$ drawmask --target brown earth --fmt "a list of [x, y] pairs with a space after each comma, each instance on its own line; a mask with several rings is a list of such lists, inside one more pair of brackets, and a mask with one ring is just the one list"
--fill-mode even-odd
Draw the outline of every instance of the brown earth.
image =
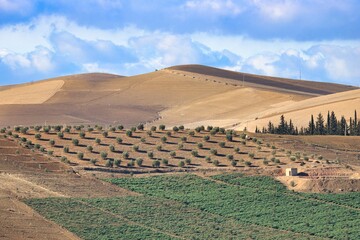
[[[2, 126], [49, 124], [102, 124], [106, 125], [122, 123], [126, 126], [132, 126], [142, 122], [152, 122], [169, 126], [182, 124], [191, 128], [202, 124], [241, 128], [248, 125], [248, 129], [252, 130], [253, 122], [256, 118], [260, 120], [280, 113], [285, 106], [294, 106], [293, 112], [304, 108], [302, 100], [311, 99], [318, 96], [351, 90], [355, 87], [326, 83], [293, 80], [239, 73], [197, 65], [187, 65], [175, 67], [140, 75], [128, 77], [100, 73], [75, 75], [56, 78], [32, 83], [1, 87], [0, 92], [0, 122]], [[326, 100], [320, 104], [333, 103]], [[241, 81], [244, 75], [245, 82]], [[345, 103], [351, 106], [351, 102]]]
[[24, 148], [12, 141], [5, 139], [0, 139], [0, 226], [0, 239], [79, 239], [78, 237], [52, 222], [45, 219], [30, 208], [20, 200], [30, 198], [57, 197], [95, 197], [118, 196], [135, 194], [128, 191], [106, 183], [95, 178], [91, 175], [85, 176], [80, 176], [73, 172], [72, 168], [58, 161], [55, 161], [47, 157]]

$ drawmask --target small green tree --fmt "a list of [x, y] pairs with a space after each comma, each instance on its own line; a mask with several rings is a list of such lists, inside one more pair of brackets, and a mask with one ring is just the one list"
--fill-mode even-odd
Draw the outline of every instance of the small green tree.
[[240, 148], [238, 147], [234, 147], [234, 152], [236, 153], [240, 153]]
[[[69, 146], [68, 148], [67, 146], [63, 148], [64, 153], [69, 153]], [[40, 146], [40, 145], [39, 144], [39, 146]], [[36, 148], [36, 147], [35, 146], [35, 148]]]
[[212, 162], [214, 166], [219, 166], [220, 164], [221, 163], [217, 160], [213, 160]]
[[153, 126], [149, 129], [154, 132], [155, 132], [157, 128], [155, 127], [157, 126]]
[[222, 148], [226, 147], [225, 146], [225, 142], [219, 142], [219, 146]]
[[105, 164], [106, 167], [112, 168], [113, 166], [113, 161], [112, 161], [109, 159], [108, 159]]
[[199, 157], [198, 151], [194, 150], [192, 150], [191, 153], [191, 155], [195, 157]]
[[180, 166], [181, 168], [185, 166], [185, 162], [184, 161], [180, 161], [178, 164], [179, 168]]
[[173, 159], [176, 155], [176, 152], [175, 151], [171, 151], [173, 152], [170, 152], [170, 155]]
[[131, 130], [127, 130], [126, 132], [126, 136], [131, 137], [132, 137], [133, 132]]
[[190, 165], [191, 163], [191, 159], [190, 158], [186, 158], [185, 161], [186, 165]]
[[139, 150], [139, 146], [137, 145], [133, 145], [133, 147], [132, 147], [135, 152], [138, 152]]
[[101, 139], [97, 138], [95, 140], [96, 144], [100, 145], [99, 144], [101, 143]]
[[162, 164], [166, 166], [169, 164], [168, 159], [164, 158], [162, 160]]
[[124, 151], [122, 155], [124, 159], [128, 159], [129, 157], [129, 152], [125, 151]]
[[210, 152], [212, 155], [217, 155], [217, 150], [215, 149], [211, 149]]
[[51, 146], [55, 146], [55, 140], [51, 139], [49, 142]]
[[159, 128], [159, 130], [164, 131], [165, 129], [165, 125], [160, 125]]
[[164, 135], [161, 139], [162, 144], [163, 143], [166, 143], [167, 141], [167, 139]]
[[58, 138], [63, 139], [64, 138], [64, 134], [62, 132], [58, 132], [57, 134]]
[[229, 154], [225, 157], [230, 161], [234, 160], [234, 159], [233, 155]]
[[154, 153], [150, 151], [150, 152], [147, 153], [148, 157], [151, 159], [155, 158], [154, 157]]
[[141, 158], [137, 158], [136, 160], [136, 164], [140, 167], [143, 165], [143, 159]]
[[100, 154], [100, 155], [103, 160], [107, 159], [108, 153], [104, 151], [103, 150]]
[[114, 164], [116, 167], [120, 167], [121, 163], [121, 160], [120, 159], [116, 159], [114, 160]]
[[152, 162], [152, 166], [155, 168], [159, 168], [160, 166], [160, 161], [158, 160], [156, 160]]
[[90, 145], [89, 146], [88, 144], [87, 149], [90, 153], [93, 151], [93, 147]]
[[85, 132], [81, 131], [79, 134], [80, 138], [83, 138], [81, 139], [85, 138], [86, 135]]
[[210, 136], [207, 135], [203, 137], [204, 141], [209, 141], [210, 140]]
[[92, 163], [93, 165], [97, 165], [96, 164], [98, 160], [94, 158], [92, 158], [91, 160], [90, 158], [90, 163]]
[[203, 144], [202, 143], [198, 143], [197, 146], [200, 150], [201, 149], [203, 148]]
[[79, 152], [78, 151], [77, 156], [79, 160], [83, 160], [84, 156], [85, 155], [81, 152]]
[[102, 133], [103, 137], [107, 138], [108, 136], [108, 131], [105, 131]]
[[111, 152], [115, 152], [115, 146], [114, 145], [110, 145], [109, 148], [109, 149]]
[[78, 146], [79, 144], [79, 140], [77, 139], [72, 139], [72, 142], [74, 146]]
[[122, 144], [123, 141], [121, 137], [117, 137], [116, 140], [116, 141], [118, 144]]
[[36, 134], [35, 135], [36, 140], [37, 139], [41, 139], [41, 135], [42, 134], [38, 133]]
[[174, 132], [178, 132], [179, 130], [180, 129], [176, 126], [174, 126], [173, 129]]
[[237, 161], [233, 160], [232, 159], [231, 164], [234, 168], [235, 167], [237, 166]]

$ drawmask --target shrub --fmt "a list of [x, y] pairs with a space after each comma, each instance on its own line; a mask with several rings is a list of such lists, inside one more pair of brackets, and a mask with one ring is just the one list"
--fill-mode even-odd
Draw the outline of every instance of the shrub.
[[147, 142], [146, 141], [146, 138], [145, 137], [141, 137], [141, 140], [139, 140], [143, 143]]
[[234, 147], [234, 152], [236, 153], [240, 153], [240, 148], [238, 147]]
[[62, 132], [58, 132], [57, 134], [58, 138], [63, 139], [64, 135]]
[[164, 131], [165, 129], [165, 125], [161, 125], [159, 126], [159, 130], [160, 130]]
[[212, 155], [217, 155], [217, 150], [215, 149], [211, 149], [210, 152]]
[[167, 131], [166, 134], [169, 138], [172, 134], [170, 131]]
[[187, 138], [184, 136], [185, 137], [181, 137], [181, 141], [185, 143], [187, 142]]
[[184, 145], [181, 143], [178, 144], [178, 149], [181, 150], [183, 149]]
[[141, 167], [143, 163], [143, 159], [141, 158], [137, 158], [136, 160], [136, 164], [140, 167]]
[[166, 166], [168, 165], [168, 160], [165, 158], [162, 159], [162, 164]]
[[272, 149], [276, 149], [276, 146], [272, 145], [271, 147]]
[[83, 160], [84, 156], [85, 155], [81, 152], [78, 152], [77, 155], [78, 159]]
[[43, 127], [43, 131], [46, 133], [49, 133], [50, 132], [50, 128], [48, 127]]
[[214, 160], [212, 163], [214, 164], [212, 165], [219, 166], [220, 162], [218, 160]]
[[207, 131], [211, 131], [213, 128], [213, 126], [207, 126]]
[[184, 161], [180, 161], [178, 164], [179, 168], [180, 166], [181, 168], [185, 166], [185, 162]]
[[271, 154], [274, 156], [276, 155], [277, 151], [276, 150], [272, 150]]
[[185, 161], [186, 165], [190, 165], [191, 163], [191, 159], [190, 158], [186, 158]]
[[237, 166], [237, 161], [233, 160], [232, 159], [231, 164], [234, 168], [235, 167]]
[[119, 130], [123, 130], [124, 129], [123, 125], [118, 125], [117, 128]]
[[162, 144], [163, 143], [166, 143], [167, 139], [164, 135], [161, 139]]
[[200, 133], [201, 131], [201, 127], [196, 127], [195, 130], [196, 132]]
[[191, 153], [191, 155], [195, 157], [199, 157], [198, 151], [194, 150], [192, 150]]
[[268, 165], [269, 163], [269, 161], [265, 159], [264, 158], [263, 163], [264, 165]]
[[114, 161], [114, 165], [118, 167], [120, 167], [121, 163], [121, 160], [119, 159], [115, 159]]
[[257, 150], [261, 151], [260, 150], [262, 149], [261, 146], [257, 146]]
[[176, 156], [176, 152], [175, 151], [171, 151], [173, 152], [170, 152], [170, 156], [174, 158]]
[[88, 145], [87, 148], [88, 151], [91, 152], [93, 151], [93, 147], [90, 145]]
[[219, 145], [222, 149], [223, 148], [225, 147], [225, 142], [220, 142]]
[[209, 141], [210, 140], [210, 136], [207, 135], [203, 137], [204, 141]]
[[152, 152], [148, 152], [147, 155], [150, 159], [154, 158], [154, 153]]
[[107, 159], [108, 153], [104, 151], [103, 150], [100, 154], [100, 155], [103, 160]]
[[36, 135], [35, 133], [35, 138], [37, 139], [41, 139], [41, 134], [37, 133]]
[[126, 132], [126, 136], [131, 137], [132, 137], [132, 133], [134, 133], [130, 130], [127, 130]]
[[194, 131], [190, 131], [188, 134], [191, 136], [194, 136], [195, 134], [195, 132]]
[[211, 158], [212, 157], [208, 156], [205, 158], [206, 162], [210, 163], [211, 162]]
[[107, 138], [108, 137], [108, 133], [109, 132], [105, 131], [102, 133], [103, 137]]
[[55, 140], [51, 139], [49, 142], [51, 146], [54, 146], [55, 144]]
[[322, 154], [321, 156], [320, 154], [317, 158], [318, 160], [322, 160], [323, 158]]
[[144, 124], [139, 124], [137, 127], [138, 130], [144, 130]]
[[232, 142], [233, 140], [233, 136], [231, 134], [227, 134], [226, 137], [227, 141], [228, 141]]
[[91, 160], [90, 158], [90, 163], [92, 163], [93, 165], [97, 165], [96, 164], [98, 160], [94, 158], [92, 158]]
[[201, 149], [203, 148], [203, 144], [202, 143], [198, 143], [197, 146], [200, 150]]
[[134, 167], [135, 165], [135, 161], [131, 160], [133, 161], [128, 162], [127, 165], [129, 167]]
[[155, 168], [161, 167], [160, 166], [160, 161], [158, 160], [156, 160], [152, 162], [152, 166]]
[[274, 162], [277, 164], [280, 164], [281, 163], [280, 159], [278, 159], [276, 158]]
[[92, 133], [94, 129], [92, 127], [88, 127], [87, 131], [91, 133], [91, 131]]
[[296, 157], [295, 156], [291, 156], [290, 159], [291, 161], [295, 161], [296, 159]]
[[156, 148], [158, 151], [162, 151], [162, 145], [157, 145]]
[[86, 136], [85, 132], [80, 132], [79, 134], [80, 138], [83, 138], [81, 139], [85, 138], [85, 134]]
[[109, 159], [108, 159], [105, 164], [106, 167], [108, 167], [112, 168], [113, 166], [113, 161], [112, 161]]
[[157, 126], [152, 126], [150, 129], [150, 130], [155, 132], [157, 128], [155, 127]]
[[[68, 148], [67, 146], [63, 148], [64, 153], [69, 153], [69, 146]], [[36, 149], [36, 145], [35, 143], [35, 147]]]
[[307, 161], [309, 161], [309, 157], [308, 156], [304, 156], [304, 160]]
[[210, 132], [211, 137], [212, 136], [216, 135], [217, 131], [214, 129], [213, 128]]
[[67, 158], [64, 156], [63, 156], [60, 158], [61, 162], [68, 163], [69, 162]]
[[125, 151], [124, 151], [122, 155], [124, 159], [128, 159], [129, 157], [129, 152]]
[[152, 135], [152, 131], [147, 131], [147, 135], [151, 137]]
[[244, 165], [245, 163], [245, 166], [249, 166], [248, 167], [252, 165], [253, 164], [249, 161], [245, 161]]
[[180, 129], [176, 126], [174, 126], [173, 129], [174, 132], [178, 132], [179, 130]]
[[225, 157], [230, 161], [234, 160], [234, 159], [233, 155], [229, 154]]
[[79, 144], [79, 140], [77, 139], [72, 139], [72, 142], [74, 146], [78, 146]]
[[255, 157], [255, 154], [253, 153], [248, 153], [248, 156], [252, 159], [256, 158]]
[[179, 130], [183, 131], [185, 129], [183, 125], [180, 125], [179, 128]]
[[132, 147], [135, 152], [138, 152], [139, 150], [139, 146], [137, 145], [133, 145], [133, 147]]
[[117, 137], [116, 140], [116, 141], [118, 144], [122, 144], [123, 141], [121, 137]]
[[99, 144], [101, 143], [101, 139], [97, 138], [96, 137], [95, 141], [98, 145]]
[[109, 149], [111, 152], [115, 152], [115, 148], [114, 145], [110, 145], [109, 148]]
[[219, 128], [219, 132], [223, 134], [225, 133], [225, 128]]

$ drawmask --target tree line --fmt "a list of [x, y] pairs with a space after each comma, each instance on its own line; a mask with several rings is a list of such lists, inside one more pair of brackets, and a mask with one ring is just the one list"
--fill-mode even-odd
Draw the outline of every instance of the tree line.
[[330, 114], [329, 110], [328, 112], [326, 120], [321, 113], [318, 114], [315, 121], [313, 114], [311, 117], [307, 127], [303, 127], [299, 128], [293, 124], [293, 122], [290, 118], [289, 123], [282, 114], [280, 118], [280, 122], [276, 127], [270, 120], [267, 127], [263, 127], [260, 131], [257, 126], [255, 132], [260, 133], [280, 134], [289, 135], [341, 135], [360, 136], [360, 122], [357, 117], [357, 113], [355, 109], [354, 116], [350, 118], [348, 123], [343, 115], [339, 120], [333, 110]]

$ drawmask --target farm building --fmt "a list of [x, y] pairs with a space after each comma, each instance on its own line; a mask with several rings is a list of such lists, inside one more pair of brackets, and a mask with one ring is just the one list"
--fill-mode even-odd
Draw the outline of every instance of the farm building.
[[297, 168], [286, 168], [286, 176], [297, 176], [298, 172], [297, 173]]

